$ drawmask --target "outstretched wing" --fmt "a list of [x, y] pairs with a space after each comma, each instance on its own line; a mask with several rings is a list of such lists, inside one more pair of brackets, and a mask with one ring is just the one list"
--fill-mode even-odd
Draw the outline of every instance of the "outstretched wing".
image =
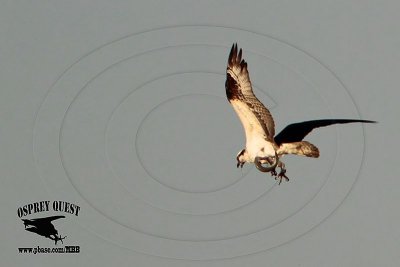
[[365, 123], [376, 123], [375, 121], [365, 120], [341, 119], [326, 119], [322, 120], [317, 120], [307, 121], [291, 124], [287, 126], [274, 138], [275, 142], [279, 145], [283, 143], [289, 143], [302, 141], [304, 137], [310, 133], [313, 129], [317, 128], [331, 125], [336, 124], [340, 124], [360, 122]]
[[246, 62], [242, 58], [242, 49], [238, 52], [237, 44], [233, 44], [229, 55], [227, 67], [227, 74], [225, 86], [226, 88], [226, 94], [229, 101], [238, 115], [245, 130], [247, 140], [252, 134], [259, 134], [269, 141], [272, 141], [275, 133], [275, 128], [273, 119], [269, 111], [257, 98], [254, 94], [252, 89]]
[[57, 219], [64, 218], [66, 217], [62, 215], [58, 215], [60, 216], [53, 216], [41, 218], [31, 219], [30, 221], [42, 223], [43, 222], [50, 222]]

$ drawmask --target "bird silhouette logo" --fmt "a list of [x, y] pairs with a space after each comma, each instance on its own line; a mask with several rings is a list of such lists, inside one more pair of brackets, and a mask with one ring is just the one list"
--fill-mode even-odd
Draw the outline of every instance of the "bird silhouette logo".
[[25, 230], [28, 231], [32, 232], [50, 239], [54, 241], [56, 246], [59, 240], [62, 244], [66, 236], [62, 237], [58, 233], [58, 231], [57, 231], [52, 223], [53, 220], [56, 220], [61, 218], [65, 218], [65, 216], [60, 215], [62, 216], [53, 216], [41, 218], [31, 219], [22, 219], [23, 222], [25, 227]]

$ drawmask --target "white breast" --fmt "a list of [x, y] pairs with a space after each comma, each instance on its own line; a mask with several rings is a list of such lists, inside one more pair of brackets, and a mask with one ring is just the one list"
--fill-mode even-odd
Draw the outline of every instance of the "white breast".
[[248, 107], [245, 103], [239, 100], [230, 100], [231, 104], [238, 115], [245, 131], [246, 139], [246, 149], [250, 160], [254, 163], [254, 158], [257, 156], [262, 157], [275, 156], [275, 151], [273, 146], [270, 142], [266, 141], [266, 135], [263, 129], [258, 120], [252, 111]]
[[260, 136], [253, 136], [253, 138], [251, 137], [247, 139], [246, 145], [246, 149], [252, 162], [254, 162], [254, 160], [256, 156], [261, 157], [271, 157], [275, 156], [275, 151], [273, 145], [269, 142], [264, 139], [259, 137]]

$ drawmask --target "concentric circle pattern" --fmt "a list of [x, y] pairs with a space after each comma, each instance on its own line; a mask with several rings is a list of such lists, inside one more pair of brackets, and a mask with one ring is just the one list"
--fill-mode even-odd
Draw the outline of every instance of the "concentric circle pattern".
[[[211, 95], [191, 94], [174, 97], [159, 104], [148, 114], [139, 127], [138, 134], [135, 142], [137, 155], [148, 175], [166, 187], [187, 193], [209, 193], [227, 188], [240, 179], [244, 175], [232, 167], [232, 159], [224, 154], [231, 149], [228, 142], [220, 142], [209, 150], [205, 149], [212, 139], [222, 140], [230, 134], [227, 128], [217, 127], [228, 118], [225, 112], [219, 112], [221, 106], [225, 104], [222, 98]], [[166, 85], [168, 88], [182, 86], [187, 89], [196, 84], [204, 86], [204, 81], [214, 81], [210, 75], [201, 75], [197, 73], [180, 79], [174, 79], [178, 84], [169, 84], [164, 79], [157, 84], [162, 88]]]
[[311, 56], [292, 46], [270, 37], [243, 30], [213, 26], [184, 26], [159, 29], [132, 35], [102, 46], [81, 59], [68, 69], [49, 91], [38, 113], [34, 130], [34, 155], [38, 169], [45, 182], [58, 197], [64, 196], [73, 197], [87, 207], [80, 220], [85, 228], [118, 245], [146, 254], [179, 259], [203, 260], [236, 257], [270, 249], [288, 242], [308, 232], [331, 214], [346, 197], [357, 177], [363, 156], [364, 139], [353, 137], [355, 127], [363, 137], [362, 126], [353, 124], [351, 133], [344, 127], [331, 127], [312, 134], [307, 138], [321, 149], [321, 158], [286, 157], [285, 161], [291, 181], [280, 186], [270, 176], [254, 170], [252, 166], [236, 169], [236, 154], [244, 145], [244, 135], [240, 123], [226, 99], [224, 86], [226, 62], [231, 43], [236, 40], [244, 51], [256, 95], [273, 113], [278, 132], [287, 124], [310, 119], [359, 117], [356, 107], [343, 85], [328, 69]]

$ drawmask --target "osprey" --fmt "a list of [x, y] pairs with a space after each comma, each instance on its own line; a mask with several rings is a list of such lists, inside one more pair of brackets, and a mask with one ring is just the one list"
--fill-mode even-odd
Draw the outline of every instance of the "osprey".
[[[237, 167], [243, 167], [245, 162], [255, 163], [256, 168], [262, 172], [270, 172], [281, 184], [283, 177], [289, 182], [289, 178], [285, 175], [286, 171], [284, 162], [280, 161], [280, 157], [285, 154], [292, 154], [315, 158], [319, 158], [319, 149], [314, 145], [302, 139], [315, 128], [341, 123], [363, 122], [372, 123], [375, 121], [362, 120], [332, 119], [308, 121], [288, 125], [279, 134], [275, 136], [275, 124], [270, 112], [257, 98], [253, 92], [250, 80], [246, 61], [242, 59], [242, 49], [238, 52], [237, 44], [233, 44], [229, 55], [226, 73], [226, 80], [225, 87], [228, 100], [237, 114], [241, 122], [245, 132], [246, 140], [246, 147], [237, 154]], [[280, 168], [279, 174], [275, 171], [276, 167]], [[266, 168], [263, 164], [270, 164]]]
[[56, 246], [58, 241], [61, 241], [63, 244], [63, 239], [67, 238], [65, 237], [61, 237], [61, 235], [58, 235], [58, 231], [57, 231], [52, 223], [53, 220], [56, 220], [61, 218], [65, 218], [66, 217], [62, 215], [60, 216], [52, 216], [43, 218], [27, 219], [22, 219], [23, 222], [25, 227], [25, 230], [36, 233], [40, 235], [55, 241]]

